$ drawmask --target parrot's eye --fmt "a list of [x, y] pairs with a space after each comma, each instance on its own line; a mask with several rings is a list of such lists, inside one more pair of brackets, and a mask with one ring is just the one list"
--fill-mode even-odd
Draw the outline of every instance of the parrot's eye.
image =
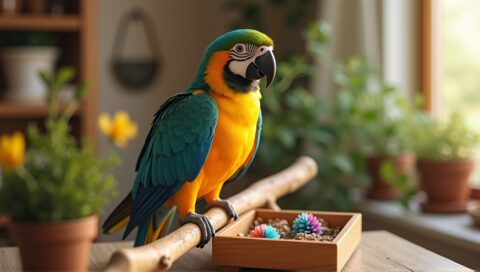
[[235, 46], [235, 51], [239, 53], [243, 53], [245, 50], [245, 46], [241, 44], [239, 44]]

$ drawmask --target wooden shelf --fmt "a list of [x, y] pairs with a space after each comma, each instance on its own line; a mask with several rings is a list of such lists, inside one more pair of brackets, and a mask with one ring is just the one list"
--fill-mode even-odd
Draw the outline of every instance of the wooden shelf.
[[[95, 142], [96, 135], [97, 87], [98, 70], [97, 53], [97, 34], [98, 0], [63, 0], [66, 14], [62, 15], [20, 13], [13, 15], [0, 14], [0, 36], [10, 31], [34, 31], [55, 32], [54, 36], [58, 38], [58, 46], [62, 53], [58, 62], [59, 66], [70, 66], [75, 68], [78, 73], [77, 82], [84, 80], [89, 81], [89, 89], [80, 108], [75, 114], [75, 118], [71, 120], [72, 132], [77, 138], [89, 138]], [[21, 104], [0, 100], [0, 134], [25, 129], [28, 124], [33, 121], [39, 123], [48, 116], [48, 108], [41, 104]], [[4, 68], [0, 68], [0, 72], [4, 78]], [[35, 0], [24, 1], [22, 2], [37, 1]]]
[[81, 19], [77, 16], [57, 16], [59, 17], [45, 16], [20, 15], [16, 16], [0, 16], [0, 30], [33, 30], [56, 31], [79, 31], [81, 26]]
[[[48, 109], [46, 105], [42, 104], [27, 104], [8, 102], [0, 102], [0, 119], [8, 118], [12, 119], [19, 118], [42, 118], [48, 116]], [[80, 113], [81, 108], [74, 114], [77, 115]]]

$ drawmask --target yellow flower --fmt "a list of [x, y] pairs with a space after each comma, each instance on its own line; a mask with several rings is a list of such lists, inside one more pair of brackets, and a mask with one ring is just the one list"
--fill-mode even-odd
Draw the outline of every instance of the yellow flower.
[[99, 116], [98, 120], [98, 124], [101, 131], [106, 136], [114, 143], [119, 147], [124, 148], [129, 140], [136, 137], [138, 128], [136, 123], [131, 120], [127, 112], [121, 111], [116, 112], [112, 119], [109, 114], [103, 113]]
[[0, 138], [0, 167], [5, 170], [10, 171], [8, 170], [13, 170], [22, 164], [24, 159], [25, 151], [25, 140], [23, 134], [19, 132], [16, 132], [11, 135], [2, 135]]

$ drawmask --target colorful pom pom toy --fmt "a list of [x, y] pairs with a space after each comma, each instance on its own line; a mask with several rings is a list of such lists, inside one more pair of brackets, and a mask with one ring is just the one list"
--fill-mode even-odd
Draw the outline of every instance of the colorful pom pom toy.
[[299, 215], [298, 214], [297, 218], [293, 221], [292, 227], [292, 230], [294, 234], [300, 233], [313, 234], [321, 234], [322, 230], [321, 229], [321, 224], [316, 216], [315, 216], [311, 214], [303, 213]]
[[253, 229], [251, 230], [249, 235], [250, 237], [259, 238], [278, 239], [280, 238], [280, 236], [276, 229], [269, 225], [263, 224], [257, 226]]

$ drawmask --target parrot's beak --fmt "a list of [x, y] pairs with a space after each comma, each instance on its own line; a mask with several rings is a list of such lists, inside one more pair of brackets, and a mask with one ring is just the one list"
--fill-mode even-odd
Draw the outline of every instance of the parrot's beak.
[[269, 50], [262, 55], [258, 57], [247, 67], [246, 76], [247, 80], [256, 80], [261, 79], [266, 77], [267, 81], [266, 84], [267, 88], [273, 80], [275, 76], [276, 72], [276, 62], [272, 50]]

